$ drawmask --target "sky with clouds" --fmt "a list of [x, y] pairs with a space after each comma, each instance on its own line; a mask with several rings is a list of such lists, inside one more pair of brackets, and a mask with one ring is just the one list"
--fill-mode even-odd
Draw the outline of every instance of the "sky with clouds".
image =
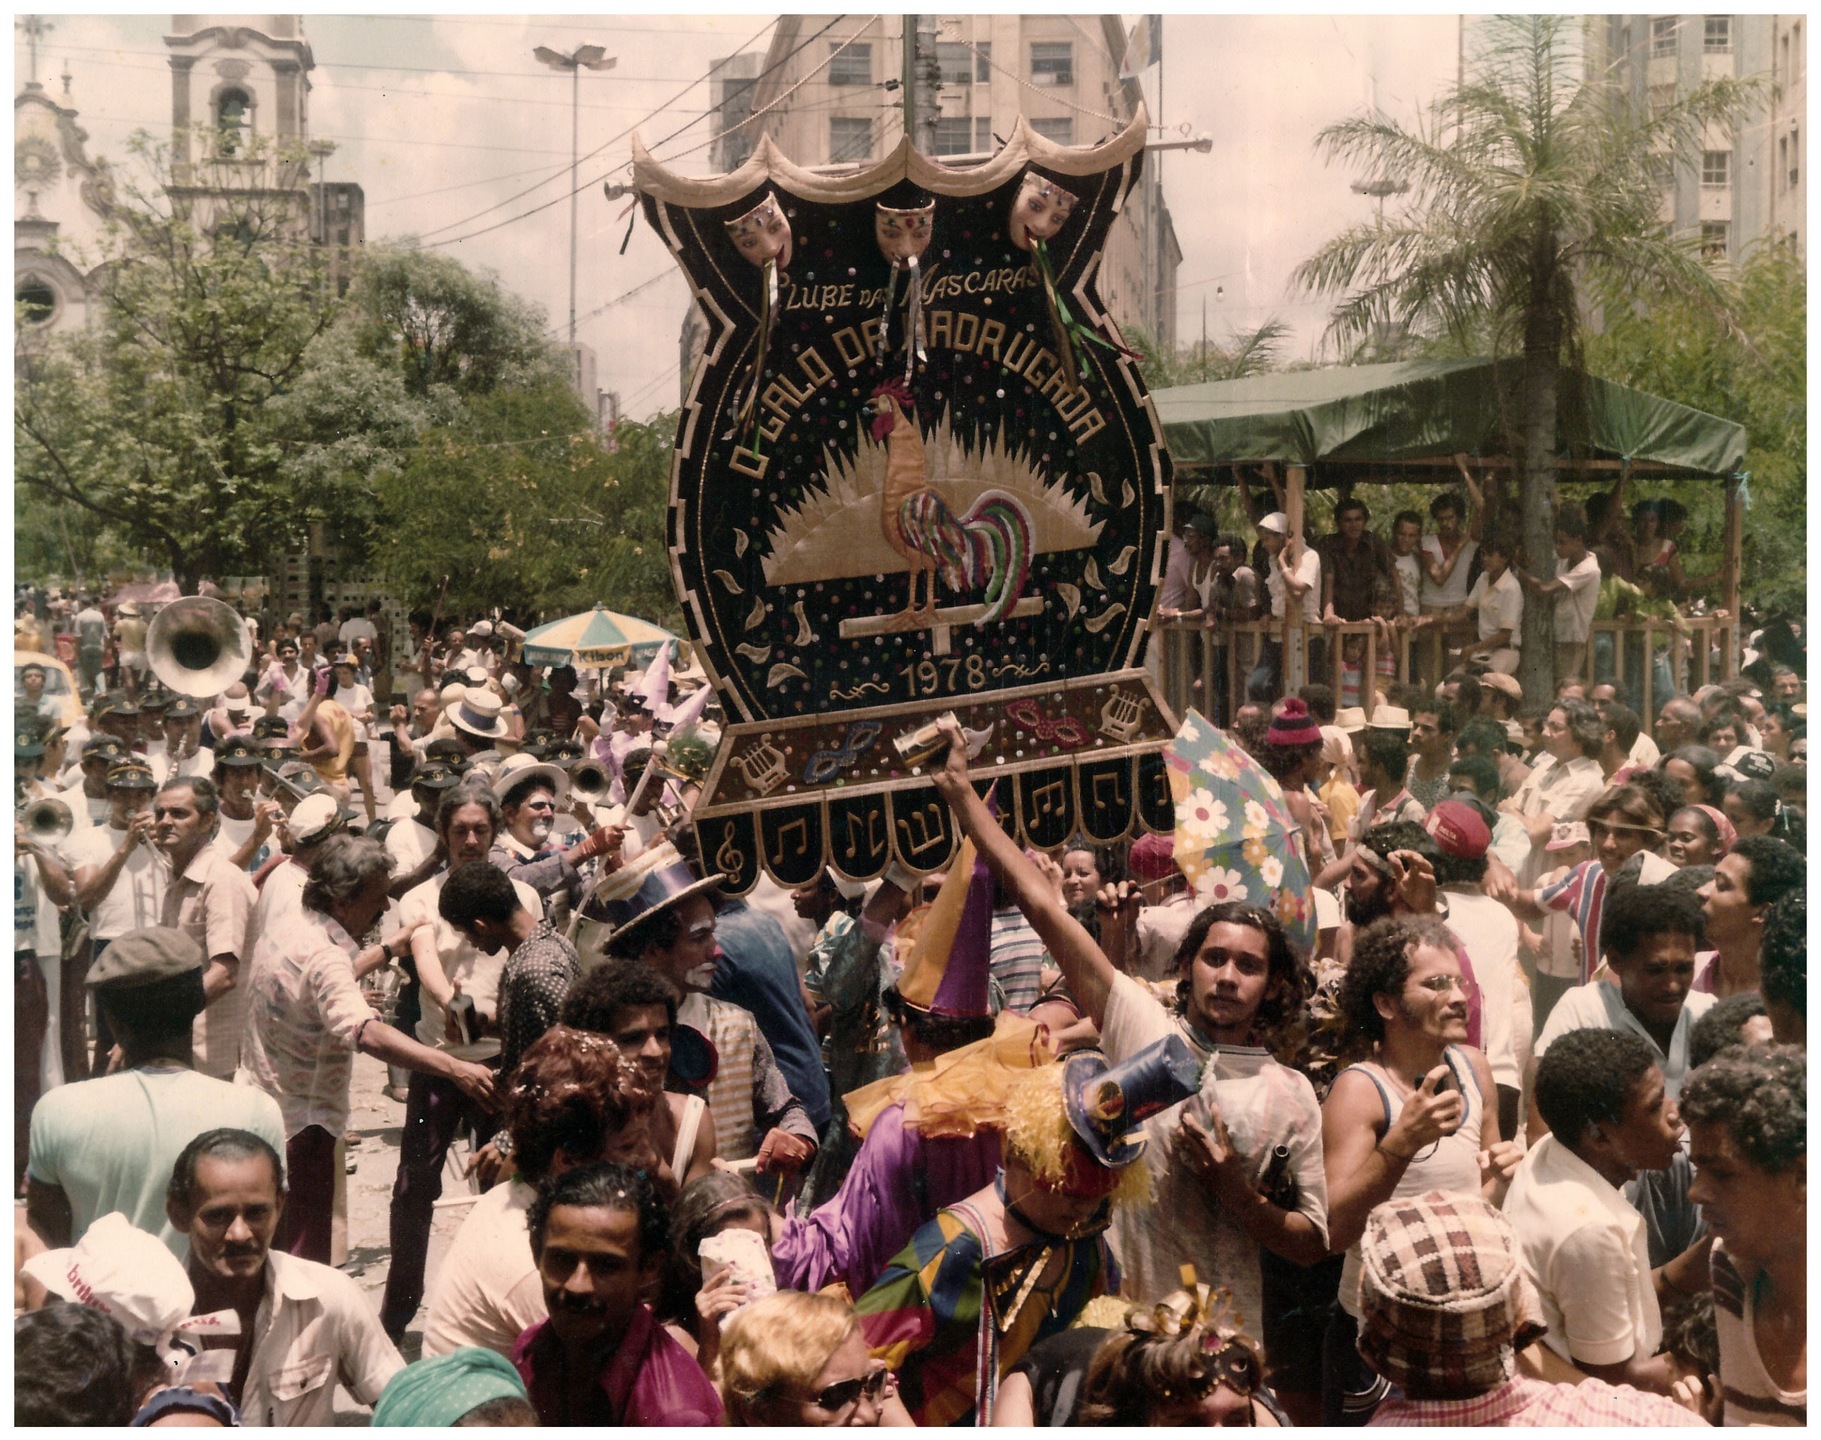
[[[311, 136], [337, 142], [326, 176], [364, 186], [369, 240], [417, 235], [542, 305], [559, 331], [567, 325], [570, 80], [535, 61], [532, 48], [600, 44], [618, 59], [615, 69], [581, 76], [580, 133], [578, 336], [598, 353], [600, 385], [619, 392], [624, 413], [639, 419], [678, 401], [678, 332], [688, 288], [657, 237], [639, 220], [626, 244], [630, 200], [606, 201], [600, 182], [626, 179], [631, 132], [683, 173], [708, 173], [708, 71], [719, 57], [767, 46], [773, 15], [632, 14], [546, 18], [482, 14], [306, 15], [304, 27], [316, 60], [310, 103]], [[1277, 316], [1292, 324], [1294, 356], [1318, 355], [1325, 303], [1287, 290], [1289, 272], [1332, 233], [1371, 214], [1371, 202], [1348, 189], [1356, 175], [1328, 165], [1313, 150], [1318, 130], [1373, 104], [1408, 122], [1456, 75], [1459, 34], [1456, 16], [1165, 16], [1163, 66], [1143, 82], [1154, 114], [1171, 132], [1212, 135], [1213, 152], [1164, 155], [1164, 181], [1184, 255], [1177, 295], [1180, 339], [1194, 340], [1205, 316], [1211, 337]], [[39, 71], [54, 95], [65, 65], [90, 152], [121, 164], [134, 130], [165, 131], [169, 123], [168, 14], [52, 16]], [[17, 81], [26, 79], [26, 47], [15, 34]]]

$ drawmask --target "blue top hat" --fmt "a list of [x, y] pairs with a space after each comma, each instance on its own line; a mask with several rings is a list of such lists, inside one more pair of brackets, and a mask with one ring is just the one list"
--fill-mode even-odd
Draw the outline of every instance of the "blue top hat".
[[645, 851], [600, 881], [586, 909], [588, 917], [608, 922], [610, 943], [651, 917], [693, 895], [721, 885], [723, 877], [718, 873], [699, 880], [672, 843], [664, 842]]
[[1093, 1050], [1078, 1051], [1064, 1057], [1063, 1091], [1068, 1118], [1079, 1139], [1100, 1164], [1109, 1168], [1124, 1168], [1143, 1155], [1148, 1139], [1142, 1128], [1143, 1120], [1199, 1092], [1200, 1066], [1180, 1035], [1172, 1035], [1135, 1054], [1116, 1067], [1110, 1067], [1104, 1054]]

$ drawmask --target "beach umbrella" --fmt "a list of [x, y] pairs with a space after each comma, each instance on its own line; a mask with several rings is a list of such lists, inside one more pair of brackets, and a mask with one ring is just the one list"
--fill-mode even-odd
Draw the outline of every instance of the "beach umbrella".
[[1164, 753], [1167, 774], [1175, 804], [1174, 857], [1201, 904], [1239, 901], [1273, 910], [1304, 955], [1312, 953], [1317, 939], [1310, 872], [1299, 827], [1275, 778], [1225, 733], [1192, 708]]
[[599, 604], [591, 610], [547, 623], [528, 631], [523, 642], [523, 660], [533, 666], [573, 665], [579, 668], [604, 668], [647, 665], [663, 646], [676, 641], [675, 635], [647, 621], [610, 610]]

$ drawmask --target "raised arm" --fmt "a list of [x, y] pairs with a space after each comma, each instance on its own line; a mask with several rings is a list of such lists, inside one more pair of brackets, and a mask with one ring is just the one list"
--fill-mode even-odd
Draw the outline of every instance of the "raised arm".
[[956, 815], [962, 828], [1001, 884], [1009, 890], [1061, 969], [1071, 993], [1097, 1028], [1104, 1023], [1105, 1008], [1116, 971], [1096, 942], [1069, 913], [1047, 879], [1000, 826], [968, 781], [966, 743], [958, 726], [943, 725], [951, 744], [945, 765], [930, 778]]

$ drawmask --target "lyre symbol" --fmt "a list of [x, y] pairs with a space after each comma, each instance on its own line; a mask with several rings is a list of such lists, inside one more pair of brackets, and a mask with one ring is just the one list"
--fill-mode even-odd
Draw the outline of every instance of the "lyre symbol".
[[1150, 702], [1146, 698], [1124, 692], [1116, 692], [1101, 709], [1101, 734], [1118, 743], [1130, 743], [1140, 730], [1145, 712]]
[[732, 764], [741, 771], [749, 787], [762, 797], [768, 795], [786, 778], [786, 764], [783, 754], [770, 742], [771, 738], [768, 733], [761, 736], [759, 743], [733, 758]]

